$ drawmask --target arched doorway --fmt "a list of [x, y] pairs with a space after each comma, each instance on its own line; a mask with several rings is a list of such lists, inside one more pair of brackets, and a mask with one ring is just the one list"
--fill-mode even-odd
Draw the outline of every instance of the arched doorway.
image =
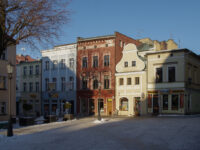
[[124, 97], [120, 99], [120, 105], [119, 110], [122, 111], [128, 111], [128, 99], [125, 97]]

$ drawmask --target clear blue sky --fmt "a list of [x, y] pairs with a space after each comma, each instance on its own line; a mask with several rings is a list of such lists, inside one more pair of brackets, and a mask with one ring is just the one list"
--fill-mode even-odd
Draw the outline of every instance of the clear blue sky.
[[[70, 24], [63, 26], [63, 32], [59, 40], [55, 41], [55, 45], [71, 43], [76, 42], [76, 37], [90, 37], [103, 35], [112, 34], [117, 31], [136, 39], [148, 37], [154, 40], [168, 40], [169, 38], [173, 38], [181, 48], [187, 48], [193, 51], [198, 54], [200, 54], [200, 0], [73, 0], [68, 8], [72, 11]], [[39, 51], [32, 51], [32, 52], [28, 49], [26, 49], [25, 54], [29, 54], [33, 56], [33, 57], [40, 56]], [[18, 53], [21, 53], [21, 46], [18, 46]], [[52, 48], [53, 46], [48, 47]]]

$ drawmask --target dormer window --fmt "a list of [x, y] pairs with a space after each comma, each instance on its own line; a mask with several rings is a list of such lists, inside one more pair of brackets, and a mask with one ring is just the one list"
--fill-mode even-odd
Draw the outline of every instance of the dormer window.
[[136, 61], [132, 61], [132, 66], [135, 67], [136, 65]]
[[128, 62], [126, 62], [128, 61], [124, 62], [124, 67], [128, 67]]

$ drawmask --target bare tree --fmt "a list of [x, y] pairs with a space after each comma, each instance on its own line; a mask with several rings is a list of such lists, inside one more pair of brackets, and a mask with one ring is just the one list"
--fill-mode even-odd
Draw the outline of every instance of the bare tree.
[[3, 52], [7, 47], [16, 43], [22, 42], [35, 47], [34, 41], [38, 41], [44, 43], [51, 41], [52, 38], [57, 38], [62, 25], [69, 22], [69, 18], [70, 12], [66, 9], [70, 1], [68, 0], [0, 0], [0, 57]]

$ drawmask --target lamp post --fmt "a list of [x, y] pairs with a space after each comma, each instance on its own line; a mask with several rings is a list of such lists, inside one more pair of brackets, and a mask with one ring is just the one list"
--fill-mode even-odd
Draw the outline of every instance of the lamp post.
[[101, 120], [100, 107], [100, 102], [99, 101], [101, 97], [101, 82], [99, 82], [98, 85], [99, 89], [99, 93], [98, 106], [98, 120], [100, 121]]
[[9, 115], [8, 125], [7, 136], [11, 137], [9, 136], [13, 136], [12, 120], [11, 107], [11, 82], [13, 71], [13, 67], [10, 63], [7, 65], [7, 69], [9, 81], [9, 85], [8, 92], [9, 90], [8, 99], [9, 113], [8, 111]]

